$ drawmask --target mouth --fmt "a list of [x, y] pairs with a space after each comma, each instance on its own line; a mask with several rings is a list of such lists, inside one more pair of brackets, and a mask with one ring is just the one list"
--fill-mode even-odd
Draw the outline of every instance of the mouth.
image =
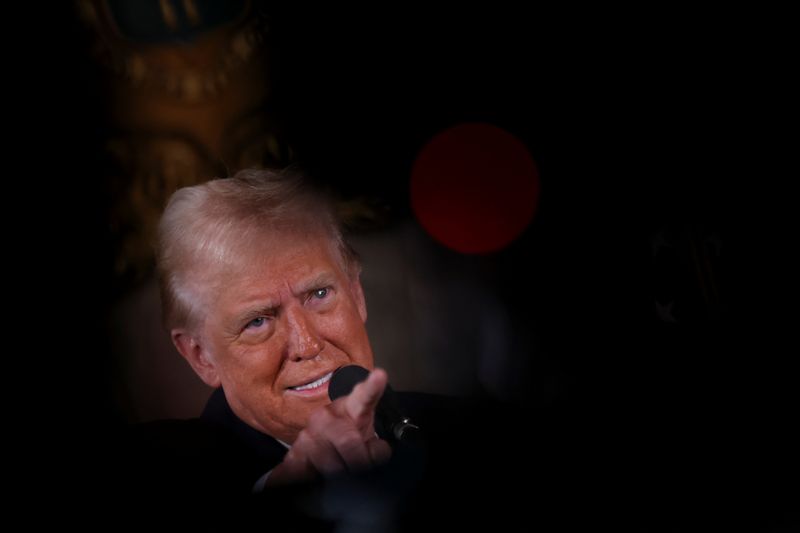
[[297, 393], [305, 395], [310, 395], [327, 391], [328, 385], [333, 374], [333, 370], [307, 383], [295, 386], [288, 387], [288, 390]]

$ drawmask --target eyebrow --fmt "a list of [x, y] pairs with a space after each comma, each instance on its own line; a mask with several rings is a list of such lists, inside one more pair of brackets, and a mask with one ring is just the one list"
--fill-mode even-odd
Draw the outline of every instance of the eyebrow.
[[280, 305], [270, 302], [264, 304], [249, 308], [236, 315], [231, 324], [238, 329], [246, 325], [252, 320], [261, 316], [269, 316], [274, 315]]
[[[274, 315], [281, 305], [273, 300], [264, 300], [266, 301], [248, 308], [235, 316], [233, 323], [238, 328], [246, 325], [249, 321], [261, 316], [267, 316]], [[334, 284], [336, 277], [333, 272], [327, 271], [318, 274], [312, 278], [299, 284], [293, 294], [299, 296], [316, 289], [325, 287]]]
[[315, 289], [322, 288], [334, 284], [336, 277], [333, 272], [328, 271], [324, 271], [307, 281], [299, 284], [294, 294], [297, 296], [304, 294]]

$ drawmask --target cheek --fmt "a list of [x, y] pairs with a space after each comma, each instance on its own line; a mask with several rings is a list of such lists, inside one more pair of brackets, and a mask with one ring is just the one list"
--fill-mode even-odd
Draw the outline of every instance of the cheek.
[[372, 354], [365, 326], [358, 313], [356, 308], [353, 307], [345, 312], [336, 313], [331, 319], [328, 325], [329, 337], [335, 344], [349, 355], [352, 361], [368, 368], [372, 368]]
[[342, 341], [347, 341], [351, 342], [356, 341], [365, 336], [365, 328], [355, 307], [348, 302], [332, 312], [325, 316], [325, 328], [332, 334]]
[[224, 367], [229, 379], [243, 386], [271, 384], [279, 369], [280, 365], [277, 357], [271, 356], [271, 352], [268, 347], [261, 345], [257, 347], [250, 347], [227, 354]]

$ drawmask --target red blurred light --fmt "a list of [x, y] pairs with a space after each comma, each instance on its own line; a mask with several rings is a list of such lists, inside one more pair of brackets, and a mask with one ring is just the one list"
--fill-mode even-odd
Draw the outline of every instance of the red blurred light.
[[515, 240], [526, 228], [535, 214], [540, 190], [538, 171], [532, 156], [521, 141], [501, 128], [486, 123], [465, 123], [448, 129], [438, 134], [422, 149], [413, 166], [410, 186], [411, 206], [419, 222], [432, 237], [447, 247], [462, 253], [485, 253], [500, 250]]

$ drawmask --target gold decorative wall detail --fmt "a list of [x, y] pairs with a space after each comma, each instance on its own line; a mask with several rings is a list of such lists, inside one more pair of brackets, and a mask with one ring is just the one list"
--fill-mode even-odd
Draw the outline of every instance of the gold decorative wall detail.
[[291, 150], [286, 145], [271, 112], [269, 36], [266, 16], [249, 1], [143, 0], [77, 0], [77, 11], [91, 34], [91, 53], [102, 72], [106, 140], [100, 148], [108, 157], [109, 222], [114, 246], [114, 266], [118, 278], [134, 285], [150, 275], [153, 263], [153, 241], [157, 219], [168, 197], [179, 187], [230, 174], [245, 166], [282, 167], [291, 161]]

